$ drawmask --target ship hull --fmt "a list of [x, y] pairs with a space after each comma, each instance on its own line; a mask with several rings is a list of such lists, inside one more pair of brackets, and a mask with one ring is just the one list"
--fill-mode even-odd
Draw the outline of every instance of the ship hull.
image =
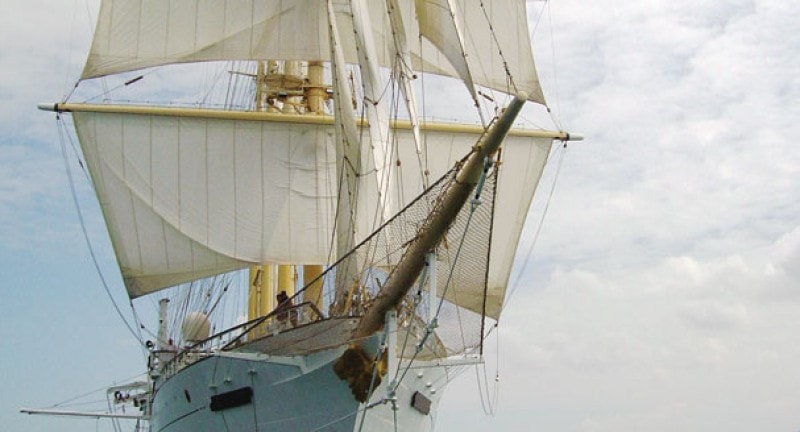
[[432, 431], [435, 410], [447, 380], [447, 367], [415, 361], [394, 392], [394, 401], [388, 391], [392, 373], [388, 374], [366, 403], [356, 401], [347, 383], [338, 378], [332, 367], [346, 347], [341, 346], [301, 356], [272, 356], [259, 353], [230, 351], [215, 353], [181, 370], [157, 385], [152, 404], [151, 432], [238, 431], [383, 431], [387, 430]]

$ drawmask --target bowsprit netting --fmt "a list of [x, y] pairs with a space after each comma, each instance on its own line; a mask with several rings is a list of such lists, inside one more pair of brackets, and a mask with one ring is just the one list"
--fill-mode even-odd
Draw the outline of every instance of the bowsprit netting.
[[[472, 197], [460, 211], [436, 249], [436, 298], [431, 306], [429, 297], [430, 271], [425, 270], [409, 290], [399, 311], [399, 340], [402, 356], [420, 359], [449, 356], [470, 351], [480, 346], [482, 339], [481, 331], [483, 323], [497, 170], [492, 168], [487, 175], [481, 189], [472, 192]], [[455, 180], [457, 169], [453, 168], [420, 196], [325, 272], [322, 305], [331, 317], [359, 316], [363, 314], [380, 289], [392, 275], [394, 269], [408, 247], [416, 239], [423, 224], [442, 195]], [[432, 337], [424, 338], [426, 327], [432, 317], [436, 317], [438, 324]], [[335, 277], [336, 272], [356, 268], [357, 275], [350, 277]], [[346, 295], [337, 295], [337, 283], [341, 285], [346, 280], [346, 285], [338, 287], [338, 293], [345, 289]], [[424, 346], [417, 347], [424, 339]], [[347, 304], [335, 304], [343, 301]]]

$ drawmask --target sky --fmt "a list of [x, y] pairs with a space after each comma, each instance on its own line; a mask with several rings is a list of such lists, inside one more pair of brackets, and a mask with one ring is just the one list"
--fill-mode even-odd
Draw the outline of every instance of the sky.
[[[487, 416], [475, 385], [481, 375], [469, 370], [453, 382], [445, 393], [437, 421], [439, 431], [675, 431], [800, 431], [800, 149], [794, 137], [800, 136], [800, 3], [780, 0], [664, 1], [552, 0], [536, 27], [535, 49], [546, 96], [562, 126], [587, 138], [556, 152], [541, 184], [555, 193], [537, 194], [521, 246], [511, 297], [501, 319], [497, 344], [486, 357], [489, 392], [497, 397]], [[0, 3], [0, 232], [0, 329], [3, 390], [0, 394], [0, 424], [8, 431], [59, 431], [111, 430], [108, 422], [18, 415], [21, 407], [46, 407], [135, 376], [143, 369], [141, 351], [113, 310], [89, 255], [72, 199], [54, 116], [35, 110], [36, 103], [59, 100], [74, 83], [85, 57], [96, 1], [10, 0]], [[67, 140], [68, 158], [87, 229], [112, 294], [124, 307], [126, 302], [99, 211]], [[544, 214], [540, 235], [535, 230]]]

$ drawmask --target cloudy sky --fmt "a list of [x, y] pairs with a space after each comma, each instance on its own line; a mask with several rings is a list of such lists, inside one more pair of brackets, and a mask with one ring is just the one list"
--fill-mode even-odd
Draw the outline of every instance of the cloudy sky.
[[[439, 414], [438, 431], [521, 430], [576, 431], [799, 431], [800, 426], [800, 160], [800, 3], [782, 0], [665, 1], [552, 0], [537, 29], [536, 42], [546, 94], [564, 127], [587, 136], [585, 142], [572, 144], [550, 164], [544, 183], [548, 187], [559, 172], [542, 230], [532, 249], [532, 231], [523, 240], [520, 257], [530, 256], [499, 326], [499, 346], [487, 358], [491, 392], [499, 391], [494, 415], [486, 416], [475, 388], [476, 374], [470, 370], [450, 385]], [[59, 99], [76, 79], [97, 5], [79, 0], [10, 0], [0, 3], [0, 97], [0, 291], [0, 365], [4, 389], [0, 394], [0, 423], [5, 431], [110, 430], [107, 422], [22, 416], [15, 411], [22, 406], [44, 407], [134, 376], [143, 367], [140, 351], [111, 308], [88, 253], [75, 212], [53, 116], [35, 111], [36, 103]], [[114, 296], [125, 302], [90, 188], [70, 157], [85, 218]], [[537, 225], [547, 200], [535, 202], [529, 225]]]

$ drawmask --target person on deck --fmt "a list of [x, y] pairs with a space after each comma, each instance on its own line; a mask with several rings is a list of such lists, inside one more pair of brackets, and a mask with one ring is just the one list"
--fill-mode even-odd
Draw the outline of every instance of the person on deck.
[[274, 309], [277, 313], [277, 318], [280, 323], [283, 324], [289, 319], [291, 321], [292, 327], [297, 327], [297, 322], [296, 311], [292, 310], [293, 306], [291, 299], [287, 295], [286, 291], [282, 291], [276, 296], [277, 303], [277, 307]]

